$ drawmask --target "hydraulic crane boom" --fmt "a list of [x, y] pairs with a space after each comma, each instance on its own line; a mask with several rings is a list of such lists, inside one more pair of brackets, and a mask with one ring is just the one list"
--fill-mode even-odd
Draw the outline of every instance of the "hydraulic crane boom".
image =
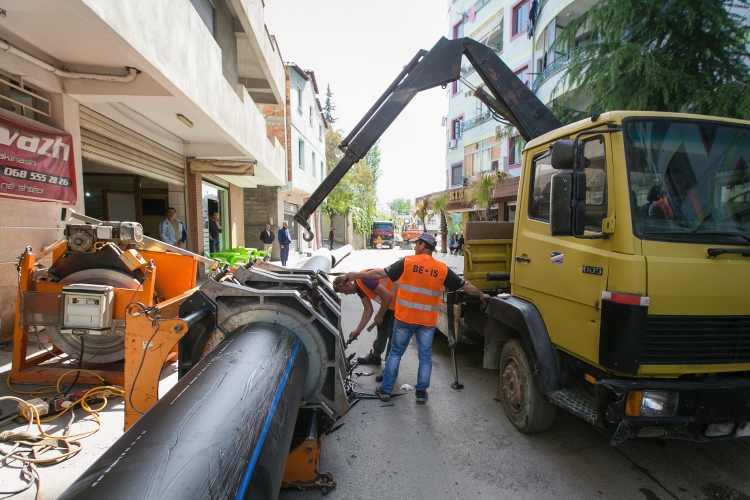
[[354, 164], [361, 160], [418, 92], [438, 86], [444, 86], [460, 78], [462, 56], [466, 56], [484, 83], [490, 94], [480, 88], [473, 94], [490, 108], [517, 128], [522, 137], [527, 141], [560, 127], [561, 123], [490, 48], [470, 38], [451, 40], [442, 37], [429, 52], [420, 50], [339, 146], [345, 155], [293, 218], [307, 231], [303, 238], [310, 242], [314, 236], [307, 220]]

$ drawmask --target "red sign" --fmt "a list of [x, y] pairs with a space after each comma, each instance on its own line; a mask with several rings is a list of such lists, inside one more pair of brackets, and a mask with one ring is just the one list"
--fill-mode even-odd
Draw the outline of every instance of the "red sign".
[[76, 202], [77, 195], [72, 137], [68, 134], [60, 134], [24, 125], [0, 116], [0, 196], [26, 199], [38, 201], [59, 201], [72, 204]]

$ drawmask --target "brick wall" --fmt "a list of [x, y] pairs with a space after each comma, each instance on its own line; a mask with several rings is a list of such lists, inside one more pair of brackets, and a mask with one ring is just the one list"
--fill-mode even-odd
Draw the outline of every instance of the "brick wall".
[[187, 209], [186, 219], [182, 222], [187, 224], [188, 240], [187, 249], [202, 256], [204, 251], [203, 230], [202, 186], [202, 178], [201, 174], [187, 174]]
[[244, 199], [243, 188], [230, 183], [228, 196], [229, 200], [230, 234], [230, 242], [232, 248], [245, 246], [245, 226]]

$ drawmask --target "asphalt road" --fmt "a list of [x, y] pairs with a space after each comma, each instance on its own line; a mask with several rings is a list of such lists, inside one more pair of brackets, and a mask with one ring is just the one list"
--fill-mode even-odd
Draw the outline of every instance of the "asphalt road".
[[[495, 401], [499, 372], [481, 368], [482, 347], [461, 345], [458, 350], [459, 376], [465, 388], [459, 392], [450, 388], [453, 377], [450, 353], [445, 337], [436, 334], [433, 350], [433, 369], [428, 403], [416, 405], [413, 390], [384, 404], [378, 400], [363, 400], [340, 420], [346, 424], [330, 436], [324, 436], [320, 470], [332, 473], [338, 485], [326, 497], [332, 499], [457, 499], [663, 499], [750, 500], [750, 439], [707, 444], [659, 439], [630, 441], [616, 447], [610, 446], [611, 433], [593, 427], [560, 409], [550, 431], [528, 436], [517, 431], [507, 419], [500, 402]], [[396, 250], [357, 252], [334, 270], [345, 271], [386, 265], [409, 252]], [[416, 383], [417, 351], [413, 340], [402, 361], [397, 386]], [[363, 307], [356, 296], [343, 297], [343, 327], [346, 335], [356, 326]], [[367, 353], [376, 334], [365, 331], [347, 352]], [[282, 491], [281, 500], [320, 499], [320, 492]], [[377, 384], [372, 376], [357, 379], [363, 389], [373, 390]], [[361, 371], [382, 372], [382, 365], [372, 370], [362, 365]], [[448, 257], [451, 266], [457, 259]]]

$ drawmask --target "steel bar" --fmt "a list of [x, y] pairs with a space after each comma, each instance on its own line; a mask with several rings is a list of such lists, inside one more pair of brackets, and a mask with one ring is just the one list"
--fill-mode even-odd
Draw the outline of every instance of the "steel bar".
[[62, 494], [59, 499], [228, 499], [275, 499], [278, 494], [299, 408], [308, 367], [308, 355], [304, 345], [292, 331], [278, 324], [262, 322], [250, 324], [231, 334], [209, 353]]
[[455, 330], [454, 315], [454, 306], [456, 302], [456, 296], [458, 292], [447, 292], [447, 313], [449, 336], [453, 369], [454, 369], [455, 381], [450, 385], [454, 389], [462, 389], [465, 387], [459, 381], [456, 355], [455, 350], [458, 343], [458, 338]]

